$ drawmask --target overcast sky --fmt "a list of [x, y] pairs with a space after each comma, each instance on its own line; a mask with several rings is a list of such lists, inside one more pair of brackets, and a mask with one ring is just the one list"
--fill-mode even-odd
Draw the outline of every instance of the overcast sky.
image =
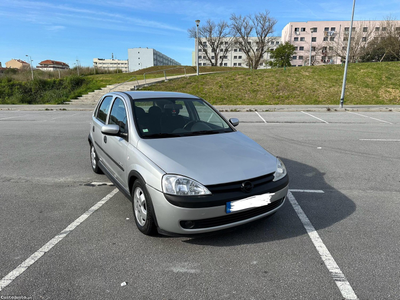
[[[141, 47], [153, 48], [185, 65], [191, 65], [191, 54], [194, 49], [194, 40], [188, 37], [187, 29], [195, 25], [196, 18], [202, 21], [209, 19], [216, 21], [224, 20], [229, 21], [231, 14], [246, 15], [269, 10], [271, 17], [277, 19], [274, 36], [281, 36], [282, 29], [289, 22], [302, 21], [351, 20], [352, 0], [327, 1], [295, 0], [265, 1], [253, 0], [212, 0], [165, 1], [161, 0], [71, 0], [67, 1], [57, 0], [27, 1], [11, 0], [0, 0], [0, 61], [4, 67], [6, 62], [13, 58], [27, 60], [26, 55], [30, 55], [35, 67], [40, 62], [48, 59], [62, 61], [73, 67], [77, 60], [83, 66], [92, 66], [94, 58], [112, 58], [128, 59], [128, 48]], [[390, 17], [398, 20], [400, 16], [400, 0], [357, 0], [354, 20], [382, 20]]]

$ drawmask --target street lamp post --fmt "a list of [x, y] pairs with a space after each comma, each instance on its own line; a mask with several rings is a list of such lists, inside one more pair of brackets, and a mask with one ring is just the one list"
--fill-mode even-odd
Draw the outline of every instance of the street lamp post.
[[30, 62], [30, 66], [31, 72], [32, 80], [34, 80], [33, 70], [32, 65], [32, 60], [30, 56], [26, 55], [27, 59], [28, 57]]
[[76, 62], [77, 69], [77, 73], [79, 77], [79, 60], [76, 60], [77, 64]]
[[354, 15], [355, 5], [355, 0], [353, 0], [352, 16], [351, 21], [349, 32], [348, 43], [347, 48], [347, 52], [346, 57], [344, 74], [342, 88], [340, 103], [340, 108], [343, 108], [345, 91], [346, 85], [347, 71], [348, 67], [349, 55], [351, 43], [351, 38]]
[[198, 49], [198, 29], [200, 21], [201, 20], [195, 20], [196, 26], [196, 39], [195, 48], [196, 46], [195, 51], [195, 59], [197, 67], [197, 77], [199, 74], [199, 66]]
[[310, 49], [309, 62], [309, 66], [311, 66], [312, 58], [311, 60], [312, 52], [312, 38], [313, 28], [310, 28]]

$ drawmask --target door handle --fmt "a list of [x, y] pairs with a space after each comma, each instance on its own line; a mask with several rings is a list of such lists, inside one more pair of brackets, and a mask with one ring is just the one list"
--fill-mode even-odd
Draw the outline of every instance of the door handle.
[[104, 143], [107, 143], [107, 136], [104, 136]]

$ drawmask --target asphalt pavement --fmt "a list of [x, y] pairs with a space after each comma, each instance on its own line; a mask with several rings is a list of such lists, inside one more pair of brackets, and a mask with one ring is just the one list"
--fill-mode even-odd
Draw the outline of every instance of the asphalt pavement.
[[400, 241], [400, 221], [398, 214], [400, 207], [400, 113], [397, 107], [363, 108], [339, 110], [316, 107], [299, 107], [294, 111], [251, 108], [219, 108], [227, 118], [236, 117], [241, 121], [237, 128], [284, 161], [290, 174], [290, 197], [279, 211], [271, 217], [229, 230], [197, 237], [147, 237], [135, 228], [131, 203], [111, 185], [105, 176], [94, 174], [90, 168], [88, 138], [91, 108], [70, 110], [61, 106], [25, 110], [24, 106], [12, 107], [0, 106], [0, 242], [0, 299], [400, 299], [400, 262], [398, 256]]

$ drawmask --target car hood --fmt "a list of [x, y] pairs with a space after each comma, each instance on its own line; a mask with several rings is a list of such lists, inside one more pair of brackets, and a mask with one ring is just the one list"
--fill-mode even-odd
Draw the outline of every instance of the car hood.
[[158, 139], [144, 139], [140, 140], [137, 146], [140, 151], [167, 173], [183, 175], [192, 178], [205, 185], [210, 185], [243, 180], [253, 178], [275, 172], [276, 166], [276, 158], [251, 139], [240, 132], [234, 132], [230, 133], [225, 133], [208, 135]]

